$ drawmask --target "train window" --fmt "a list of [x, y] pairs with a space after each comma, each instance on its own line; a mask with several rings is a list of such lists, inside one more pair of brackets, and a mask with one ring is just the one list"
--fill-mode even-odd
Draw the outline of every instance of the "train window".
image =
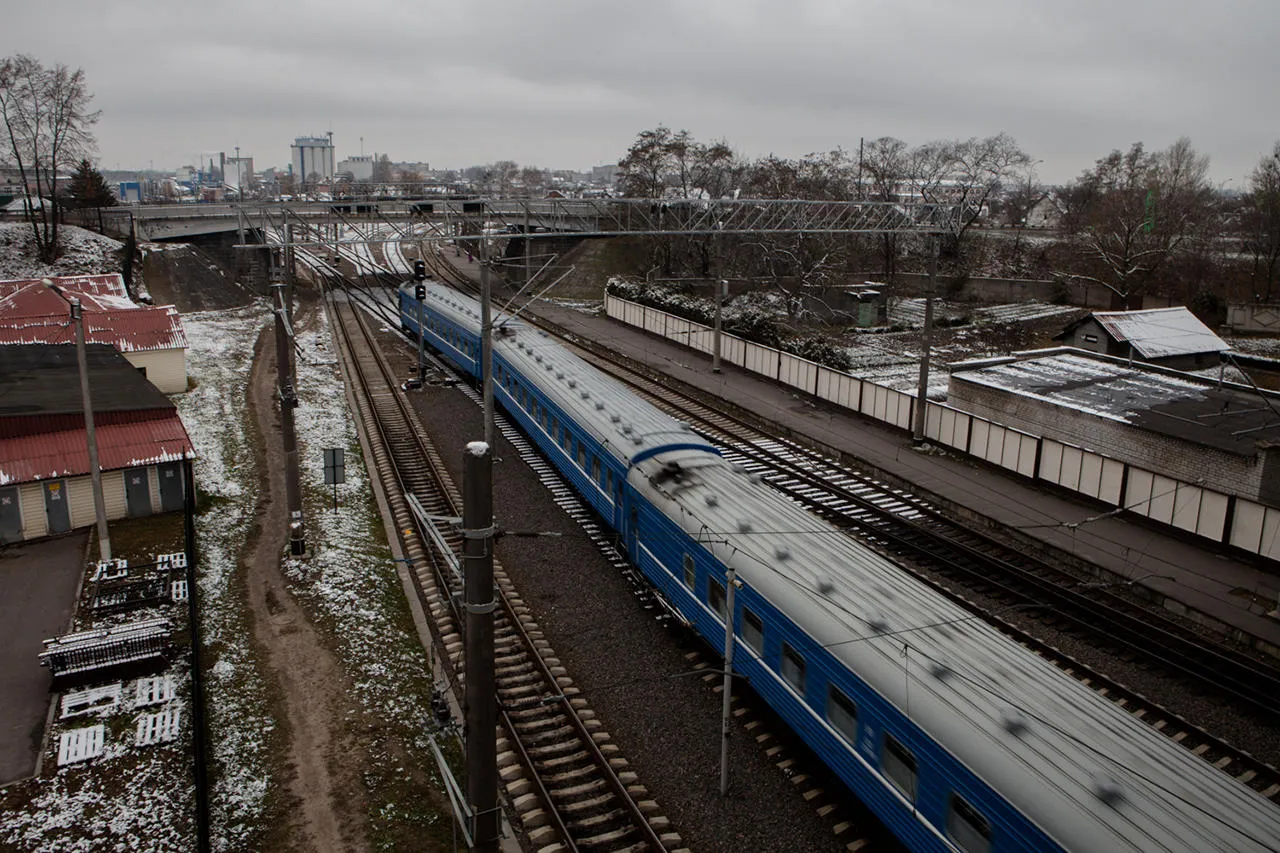
[[855, 703], [836, 687], [830, 685], [828, 694], [827, 707], [827, 719], [842, 737], [851, 744], [857, 744], [857, 708]]
[[953, 793], [950, 798], [950, 807], [947, 820], [947, 831], [958, 848], [968, 853], [987, 853], [990, 849], [990, 839], [991, 831], [989, 822], [959, 795]]
[[687, 587], [693, 589], [695, 585], [695, 562], [693, 557], [688, 554], [683, 554], [683, 566], [684, 582]]
[[712, 578], [708, 578], [708, 602], [714, 611], [720, 616], [722, 620], [726, 619], [726, 610], [725, 587], [722, 583]]
[[742, 613], [742, 621], [741, 630], [743, 641], [758, 654], [763, 654], [763, 622], [760, 616], [744, 606]]
[[591, 477], [594, 482], [599, 483], [601, 476], [601, 469], [598, 456], [593, 455], [591, 461]]
[[882, 755], [882, 767], [887, 777], [914, 802], [916, 792], [917, 770], [917, 763], [913, 754], [890, 734], [884, 736]]
[[580, 440], [577, 445], [577, 458], [579, 467], [585, 471], [587, 467], [587, 452], [584, 444]]
[[572, 436], [567, 427], [563, 430], [562, 441], [562, 446], [566, 453], [571, 453], [573, 440]]
[[604, 473], [605, 475], [605, 480], [604, 484], [606, 493], [612, 498], [613, 485], [612, 478], [612, 473], [610, 469], [606, 468]]
[[803, 696], [805, 688], [805, 660], [790, 645], [784, 642], [782, 646], [781, 659], [781, 673], [784, 679]]

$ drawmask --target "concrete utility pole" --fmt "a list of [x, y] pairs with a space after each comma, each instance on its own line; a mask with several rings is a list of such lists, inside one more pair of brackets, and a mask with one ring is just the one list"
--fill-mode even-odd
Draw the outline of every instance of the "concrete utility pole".
[[732, 567], [728, 567], [726, 579], [726, 619], [722, 716], [721, 770], [720, 791], [722, 797], [727, 795], [729, 780], [729, 772], [728, 749], [731, 730], [731, 708], [732, 670], [734, 647], [734, 615], [736, 580], [736, 570]]
[[89, 385], [82, 306], [78, 298], [70, 297], [71, 317], [76, 326], [77, 357], [80, 379], [82, 402], [85, 420], [90, 471], [94, 498], [100, 549], [100, 559], [106, 561], [111, 559], [111, 547], [103, 494], [99, 458]]
[[713, 344], [713, 354], [712, 369], [714, 373], [721, 373], [721, 349], [722, 317], [722, 306], [724, 298], [727, 294], [728, 284], [727, 280], [720, 280], [716, 282], [715, 299], [714, 329]]
[[472, 442], [467, 445], [464, 460], [463, 554], [466, 610], [465, 637], [465, 757], [467, 797], [474, 814], [473, 850], [479, 853], [497, 853], [500, 832], [497, 794], [496, 729], [497, 715], [494, 664], [494, 612], [496, 605], [493, 577], [493, 507], [491, 446], [484, 442]]
[[293, 374], [292, 349], [293, 336], [289, 315], [285, 286], [281, 283], [274, 283], [271, 287], [275, 290], [277, 299], [276, 316], [276, 341], [278, 376], [278, 392], [281, 415], [282, 440], [285, 457], [286, 495], [289, 518], [290, 553], [294, 556], [302, 556], [306, 550], [304, 526], [302, 513], [299, 464], [293, 409], [298, 405]]
[[492, 367], [492, 307], [490, 273], [488, 263], [488, 247], [482, 221], [479, 248], [481, 296], [481, 362], [483, 405], [483, 440], [490, 449], [494, 446], [493, 438], [494, 424], [494, 397]]
[[930, 254], [928, 292], [926, 297], [922, 349], [912, 443], [918, 447], [924, 443], [926, 422], [927, 396], [931, 351], [931, 340], [933, 321], [933, 299], [936, 292], [936, 283], [938, 252], [937, 235], [929, 235], [929, 250]]

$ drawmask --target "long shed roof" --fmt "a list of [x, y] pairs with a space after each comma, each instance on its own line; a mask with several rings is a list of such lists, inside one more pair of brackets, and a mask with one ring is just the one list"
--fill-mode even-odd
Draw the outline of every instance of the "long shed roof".
[[1230, 347], [1184, 306], [1170, 308], [1112, 312], [1094, 312], [1091, 316], [1117, 341], [1128, 343], [1144, 358], [1161, 358], [1179, 355], [1227, 351]]
[[1179, 374], [1071, 348], [1020, 353], [1016, 357], [952, 364], [950, 380], [954, 389], [957, 383], [972, 383], [1039, 400], [1240, 455], [1255, 455], [1259, 442], [1280, 442], [1280, 397], [1225, 383], [1212, 383], [1189, 374]]

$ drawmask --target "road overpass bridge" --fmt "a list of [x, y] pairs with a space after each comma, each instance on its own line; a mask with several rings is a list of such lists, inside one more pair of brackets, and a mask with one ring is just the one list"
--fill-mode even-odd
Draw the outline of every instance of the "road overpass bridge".
[[[595, 237], [637, 235], [649, 236], [811, 233], [848, 234], [880, 234], [888, 232], [945, 233], [952, 231], [962, 215], [958, 206], [945, 204], [900, 204], [891, 202], [739, 199], [702, 200], [642, 199], [429, 199], [399, 199], [189, 204], [102, 209], [102, 226], [121, 235], [132, 232], [144, 240], [182, 240], [205, 235], [297, 226], [354, 225], [359, 233], [370, 223], [430, 223], [441, 239], [485, 233]], [[372, 235], [362, 234], [351, 242], [369, 242]], [[333, 246], [333, 240], [322, 240], [317, 245]]]

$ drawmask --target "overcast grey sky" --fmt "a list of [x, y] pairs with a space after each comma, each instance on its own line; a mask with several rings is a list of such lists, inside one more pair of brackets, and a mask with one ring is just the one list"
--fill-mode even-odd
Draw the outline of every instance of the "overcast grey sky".
[[524, 165], [582, 169], [618, 160], [640, 130], [664, 124], [706, 141], [723, 138], [741, 155], [795, 157], [841, 147], [856, 153], [860, 137], [898, 136], [913, 146], [933, 139], [1012, 134], [1050, 182], [1069, 180], [1111, 150], [1142, 140], [1150, 150], [1165, 147], [1184, 134], [1211, 159], [1212, 179], [1236, 188], [1280, 136], [1280, 0], [647, 0], [466, 0], [458, 2], [243, 0], [2, 0], [0, 56], [28, 52], [44, 62], [83, 67], [102, 118], [96, 130], [103, 168], [171, 168], [237, 145], [261, 167], [288, 164], [291, 139], [332, 130], [339, 159], [362, 149], [446, 169], [510, 158]]

